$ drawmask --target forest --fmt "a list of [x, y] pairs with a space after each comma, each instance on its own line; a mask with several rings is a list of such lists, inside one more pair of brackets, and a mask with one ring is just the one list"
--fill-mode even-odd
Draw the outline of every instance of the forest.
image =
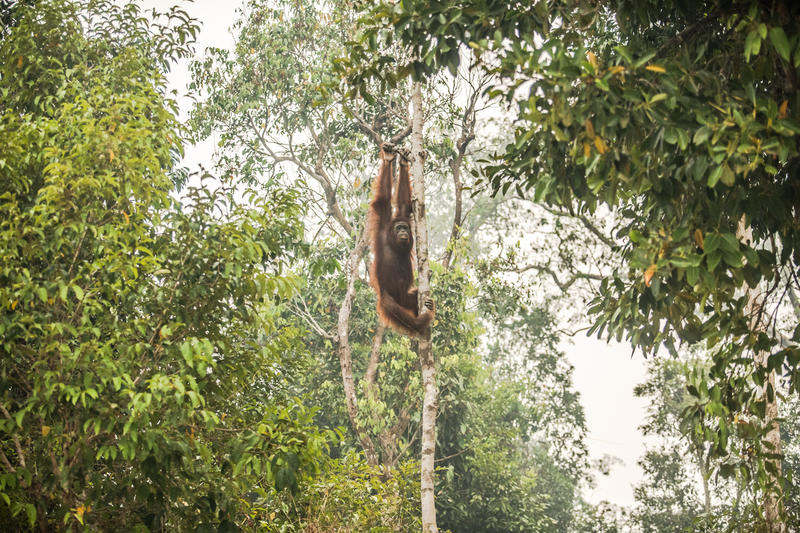
[[[800, 37], [800, 3], [790, 0], [239, 0], [0, 0], [0, 531], [249, 532], [284, 533], [404, 532], [443, 533], [787, 533], [800, 530], [800, 180]], [[645, 377], [624, 393], [645, 407], [638, 428], [642, 449], [628, 504], [594, 490], [615, 468], [615, 457], [594, 454], [584, 390], [575, 383], [575, 361], [598, 356], [571, 346], [621, 345], [619, 367], [641, 365]], [[625, 380], [612, 374], [593, 380], [599, 395], [618, 390]], [[231, 43], [201, 38], [213, 30]], [[214, 9], [230, 13], [224, 28]]]

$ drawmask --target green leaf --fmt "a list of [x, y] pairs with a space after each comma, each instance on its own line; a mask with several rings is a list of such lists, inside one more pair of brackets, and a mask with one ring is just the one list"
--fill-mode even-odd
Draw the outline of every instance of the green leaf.
[[693, 137], [693, 142], [695, 145], [699, 145], [705, 142], [711, 135], [711, 129], [706, 126], [703, 126], [696, 131]]
[[740, 254], [740, 241], [736, 237], [734, 233], [727, 232], [720, 235], [722, 239], [721, 246], [722, 250], [728, 253], [735, 254]]
[[697, 256], [686, 258], [679, 257], [670, 257], [669, 262], [674, 266], [680, 268], [684, 268], [695, 267], [699, 266], [701, 260], [699, 256]]
[[730, 266], [734, 268], [742, 268], [744, 265], [742, 261], [741, 254], [724, 253], [724, 258], [725, 262]]
[[185, 361], [190, 367], [194, 365], [194, 352], [190, 342], [187, 341], [180, 344], [180, 351], [182, 356]]
[[644, 65], [648, 62], [654, 57], [655, 57], [656, 53], [655, 51], [647, 53], [643, 56], [633, 64], [632, 68], [637, 69]]
[[748, 34], [745, 40], [745, 46], [744, 51], [745, 61], [749, 62], [751, 56], [758, 55], [760, 51], [761, 41], [761, 37], [759, 34], [758, 30], [751, 30]]
[[708, 177], [707, 184], [709, 188], [714, 188], [717, 183], [722, 175], [723, 169], [721, 165], [714, 168], [711, 172]]
[[728, 186], [733, 186], [735, 182], [735, 175], [733, 171], [728, 164], [724, 164], [722, 168], [722, 172], [720, 178], [723, 183]]
[[689, 267], [686, 271], [686, 279], [688, 284], [692, 286], [696, 285], [699, 279], [699, 268], [695, 267]]
[[688, 146], [690, 140], [686, 131], [682, 129], [677, 129], [678, 144], [680, 149], [685, 151]]
[[782, 27], [776, 26], [769, 30], [769, 38], [775, 48], [784, 60], [790, 61], [791, 51], [788, 39]]
[[706, 259], [709, 271], [714, 271], [722, 258], [722, 253], [716, 252], [706, 256]]
[[36, 523], [37, 513], [36, 507], [33, 504], [27, 503], [29, 504], [25, 504], [25, 509], [27, 516], [29, 525], [32, 529]]

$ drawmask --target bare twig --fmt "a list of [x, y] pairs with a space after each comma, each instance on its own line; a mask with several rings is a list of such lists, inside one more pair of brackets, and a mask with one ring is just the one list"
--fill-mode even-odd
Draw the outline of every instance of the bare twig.
[[460, 451], [455, 453], [448, 456], [442, 457], [435, 459], [435, 462], [441, 462], [458, 456], [471, 450], [473, 448], [471, 447], [466, 447]]
[[14, 473], [17, 471], [16, 470], [9, 461], [2, 449], [0, 449], [0, 460], [2, 460], [2, 462], [6, 467], [10, 473]]
[[541, 265], [533, 264], [515, 269], [505, 270], [511, 272], [522, 273], [531, 270], [535, 270], [547, 274], [551, 277], [562, 292], [566, 292], [575, 282], [581, 279], [597, 281], [602, 281], [605, 277], [598, 274], [584, 273], [574, 273], [565, 281], [561, 281], [556, 272], [546, 265]]
[[[26, 467], [26, 463], [25, 456], [22, 449], [19, 439], [15, 432], [12, 436], [15, 446], [17, 454], [19, 459], [20, 465], [24, 468]], [[13, 421], [13, 419], [8, 411], [3, 404], [0, 404], [0, 409], [5, 417], [9, 420]]]
[[333, 334], [327, 331], [315, 320], [302, 299], [298, 299], [302, 303], [303, 309], [290, 303], [289, 306], [292, 310], [295, 313], [299, 316], [320, 336], [333, 342], [338, 342], [338, 338], [336, 334]]
[[614, 241], [602, 232], [589, 218], [584, 215], [575, 215], [566, 211], [558, 210], [542, 204], [537, 204], [549, 213], [555, 216], [571, 218], [577, 219], [604, 244], [614, 249], [618, 245]]

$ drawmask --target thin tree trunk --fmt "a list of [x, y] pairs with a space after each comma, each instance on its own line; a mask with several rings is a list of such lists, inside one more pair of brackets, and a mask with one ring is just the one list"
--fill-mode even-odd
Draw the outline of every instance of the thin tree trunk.
[[696, 452], [702, 478], [704, 501], [704, 511], [706, 515], [710, 515], [711, 511], [711, 497], [709, 483], [709, 478], [710, 474], [709, 469], [708, 458], [707, 454], [704, 458], [704, 451], [701, 449]]
[[[769, 427], [765, 440], [771, 449], [769, 453], [781, 454], [781, 441], [779, 424], [777, 420], [778, 416], [778, 404], [776, 386], [776, 374], [774, 370], [769, 372], [767, 382], [764, 387], [764, 399], [766, 403], [764, 424]], [[781, 465], [781, 459], [771, 459], [767, 462], [774, 464], [777, 473], [769, 476], [775, 487], [766, 492], [764, 501], [765, 517], [768, 533], [785, 533], [786, 527], [780, 512], [782, 492], [780, 487]], [[769, 352], [760, 352], [757, 357], [757, 364], [766, 368]], [[770, 388], [772, 392], [772, 399], [770, 400], [768, 392]]]
[[[781, 454], [781, 447], [780, 428], [777, 420], [778, 414], [778, 403], [775, 374], [775, 370], [767, 373], [767, 379], [761, 392], [765, 405], [763, 424], [768, 429], [764, 441], [768, 446], [770, 453]], [[770, 459], [766, 462], [771, 463], [776, 469], [776, 474], [768, 474], [770, 487], [765, 490], [763, 504], [765, 524], [765, 533], [785, 533], [786, 526], [781, 517], [780, 506], [781, 492], [780, 485], [781, 463], [780, 459]], [[750, 332], [754, 335], [763, 329], [762, 318], [764, 301], [763, 296], [756, 287], [747, 286], [747, 303], [745, 309]], [[738, 225], [737, 232], [737, 239], [748, 244], [752, 241], [752, 231], [743, 216]], [[757, 368], [767, 368], [769, 353], [762, 351], [754, 353], [754, 361]], [[772, 392], [771, 399], [768, 391]]]
[[[427, 329], [419, 340], [419, 352], [422, 376], [423, 396], [421, 446], [421, 504], [423, 533], [437, 533], [434, 486], [435, 487], [434, 463], [436, 436], [437, 394], [435, 375], [435, 363], [433, 359], [430, 328]], [[423, 302], [429, 297], [430, 287], [430, 276], [428, 258], [428, 241], [425, 206], [424, 160], [425, 156], [422, 131], [423, 119], [421, 86], [420, 82], [414, 82], [412, 90], [412, 105], [413, 109], [411, 143], [412, 160], [411, 175], [413, 184], [412, 201], [415, 226], [415, 235], [419, 299], [418, 304], [421, 313], [424, 309]]]
[[442, 265], [445, 271], [449, 269], [454, 250], [453, 249], [462, 232], [463, 212], [461, 169], [468, 145], [475, 137], [476, 114], [475, 107], [481, 91], [479, 86], [470, 96], [463, 117], [461, 135], [456, 143], [457, 154], [450, 162], [454, 188], [454, 214], [450, 237], [446, 246], [442, 261]]
[[378, 324], [377, 329], [373, 338], [373, 343], [370, 354], [370, 359], [364, 377], [371, 399], [374, 399], [373, 394], [373, 389], [375, 384], [377, 368], [380, 361], [380, 352], [386, 327], [382, 324]]
[[347, 265], [346, 274], [348, 278], [347, 290], [339, 312], [337, 326], [339, 346], [338, 347], [342, 377], [348, 415], [351, 424], [364, 450], [367, 461], [370, 465], [376, 466], [378, 462], [377, 454], [372, 440], [360, 423], [358, 417], [357, 399], [352, 369], [352, 356], [349, 341], [349, 319], [351, 314], [352, 302], [355, 291], [355, 283], [359, 261], [366, 249], [367, 244], [366, 231], [362, 230], [350, 254]]

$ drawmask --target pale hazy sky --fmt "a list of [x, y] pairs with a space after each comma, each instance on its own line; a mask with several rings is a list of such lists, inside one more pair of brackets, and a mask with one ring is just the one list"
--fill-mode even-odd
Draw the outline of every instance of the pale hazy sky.
[[[614, 467], [609, 476], [598, 478], [596, 489], [587, 491], [586, 496], [592, 503], [607, 500], [618, 505], [629, 506], [633, 503], [633, 486], [643, 475], [636, 462], [644, 451], [644, 440], [638, 429], [645, 414], [646, 402], [633, 396], [633, 387], [645, 379], [644, 358], [638, 353], [631, 359], [629, 346], [616, 343], [610, 344], [580, 335], [561, 346], [575, 368], [574, 385], [581, 395], [589, 430], [588, 446], [593, 459], [598, 459], [607, 454], [622, 459], [622, 464]], [[178, 2], [189, 14], [203, 22], [198, 38], [197, 53], [201, 57], [206, 46], [232, 47], [234, 41], [229, 29], [236, 18], [236, 8], [242, 4], [242, 0], [197, 0], [193, 2], [165, 0], [139, 0], [143, 7], [165, 9]], [[194, 171], [199, 163], [209, 168], [216, 140], [212, 138], [199, 146], [187, 148], [184, 164]], [[186, 93], [189, 79], [186, 61], [174, 69], [170, 75], [170, 85], [182, 95]], [[185, 98], [180, 101], [184, 116], [192, 102]]]

